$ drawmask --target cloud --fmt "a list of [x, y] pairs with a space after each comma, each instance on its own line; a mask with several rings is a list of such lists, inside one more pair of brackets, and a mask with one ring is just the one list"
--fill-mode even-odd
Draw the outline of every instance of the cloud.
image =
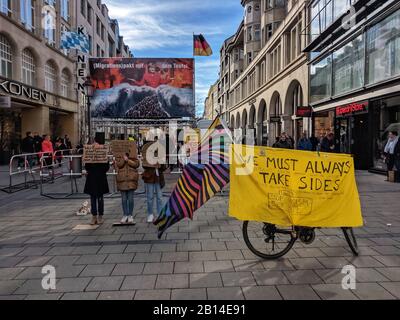
[[192, 57], [192, 33], [203, 33], [213, 49], [214, 53], [213, 57], [196, 57], [196, 109], [198, 114], [202, 114], [204, 106], [204, 101], [207, 96], [210, 86], [218, 79], [219, 65], [219, 49], [225, 39], [234, 34], [243, 15], [243, 10], [239, 0], [128, 0], [103, 0], [109, 8], [110, 17], [118, 19], [120, 27], [120, 33], [133, 52], [135, 57]]

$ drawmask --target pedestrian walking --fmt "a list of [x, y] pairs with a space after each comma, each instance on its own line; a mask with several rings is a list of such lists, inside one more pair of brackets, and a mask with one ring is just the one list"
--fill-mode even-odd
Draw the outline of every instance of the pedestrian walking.
[[[104, 195], [109, 193], [109, 188], [107, 178], [107, 173], [110, 167], [109, 163], [86, 163], [85, 168], [87, 176], [84, 191], [84, 193], [90, 195], [91, 199], [91, 209], [92, 217], [90, 225], [94, 225], [98, 224], [100, 225], [104, 223]], [[101, 146], [95, 139], [95, 146]]]
[[306, 132], [303, 132], [301, 137], [299, 140], [297, 147], [298, 150], [308, 151], [312, 151], [313, 147], [311, 140], [308, 137]]
[[122, 199], [123, 217], [121, 221], [122, 224], [128, 223], [129, 224], [135, 224], [133, 219], [134, 201], [134, 194], [138, 187], [139, 174], [137, 169], [139, 168], [140, 164], [139, 160], [136, 158], [129, 157], [129, 153], [126, 153], [122, 159], [116, 161], [117, 170], [117, 174], [116, 178], [117, 182], [117, 188], [121, 193]]
[[335, 151], [334, 135], [333, 133], [329, 133], [322, 139], [320, 149], [321, 152], [331, 153], [334, 153]]
[[398, 171], [399, 170], [396, 164], [396, 161], [398, 165], [400, 149], [399, 142], [398, 132], [394, 131], [390, 131], [388, 135], [388, 141], [384, 149], [385, 164], [386, 163], [387, 164], [387, 168], [388, 172], [393, 171], [395, 164]]

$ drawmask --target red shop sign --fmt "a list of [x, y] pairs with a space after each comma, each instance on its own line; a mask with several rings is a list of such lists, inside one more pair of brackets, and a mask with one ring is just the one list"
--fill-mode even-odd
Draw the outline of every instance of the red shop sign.
[[368, 112], [368, 101], [364, 102], [354, 103], [344, 106], [341, 106], [336, 108], [336, 116], [340, 117], [353, 115], [356, 114], [364, 113]]
[[312, 109], [313, 108], [305, 106], [307, 107], [297, 107], [296, 114], [297, 117], [311, 117], [312, 113]]

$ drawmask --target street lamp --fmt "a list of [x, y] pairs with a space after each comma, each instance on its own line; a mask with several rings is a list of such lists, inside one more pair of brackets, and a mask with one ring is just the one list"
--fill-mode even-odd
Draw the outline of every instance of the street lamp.
[[85, 83], [84, 82], [84, 86], [86, 89], [87, 109], [87, 114], [88, 134], [88, 139], [91, 140], [91, 98], [93, 97], [94, 93], [94, 89], [95, 89], [93, 85], [90, 77], [87, 77]]

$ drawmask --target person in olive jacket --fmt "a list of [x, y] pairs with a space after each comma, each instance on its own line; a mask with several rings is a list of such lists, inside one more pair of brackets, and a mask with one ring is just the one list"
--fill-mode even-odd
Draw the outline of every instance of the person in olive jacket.
[[133, 219], [134, 199], [134, 193], [138, 187], [139, 174], [137, 169], [139, 168], [140, 164], [139, 160], [135, 158], [130, 158], [128, 152], [121, 159], [116, 160], [117, 172], [117, 178], [116, 176], [118, 190], [121, 192], [122, 199], [123, 217], [121, 221], [122, 224], [135, 224]]
[[[92, 216], [91, 225], [103, 224], [104, 208], [104, 195], [109, 193], [109, 188], [107, 178], [107, 172], [109, 171], [110, 165], [109, 163], [85, 163], [85, 169], [87, 173], [87, 177], [84, 190], [84, 193], [90, 195], [91, 199], [91, 210]], [[99, 143], [95, 142], [95, 145], [99, 145]]]

